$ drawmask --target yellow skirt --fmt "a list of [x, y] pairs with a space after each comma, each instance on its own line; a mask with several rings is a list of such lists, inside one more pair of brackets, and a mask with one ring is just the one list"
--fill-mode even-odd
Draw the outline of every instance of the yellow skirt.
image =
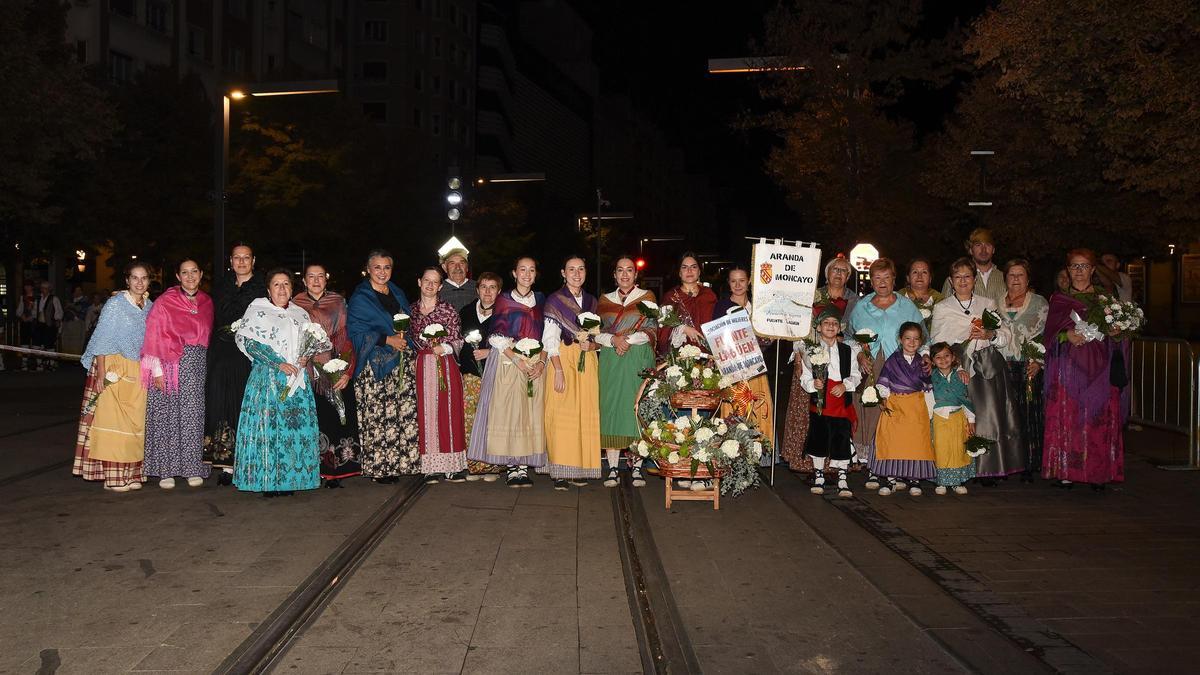
[[956, 410], [947, 418], [943, 418], [935, 414], [933, 418], [933, 442], [935, 454], [935, 462], [938, 469], [957, 469], [971, 465], [973, 461], [966, 451], [964, 442], [967, 437], [967, 424], [966, 417], [962, 410]]
[[553, 385], [555, 378], [553, 368], [549, 369], [545, 381], [545, 433], [548, 451], [549, 471], [554, 479], [585, 478], [600, 478], [599, 363], [595, 351], [586, 353], [583, 373], [578, 370], [580, 347], [576, 344], [560, 346], [560, 363], [564, 373], [565, 389], [563, 393], [556, 392]]
[[[768, 377], [764, 374], [748, 379], [746, 383], [755, 396], [748, 418], [755, 423], [765, 439], [773, 445], [775, 441], [774, 434], [773, 404], [771, 396], [771, 389]], [[719, 412], [719, 416], [726, 417], [734, 414], [733, 406], [728, 403], [722, 403]]]
[[106, 374], [96, 373], [102, 380], [107, 373], [114, 373], [120, 378], [116, 383], [108, 384], [98, 398], [88, 440], [88, 459], [126, 463], [144, 461], [144, 440], [147, 400], [146, 391], [141, 387], [139, 362], [128, 359], [118, 354], [104, 356]]
[[886, 399], [887, 412], [881, 410], [875, 440], [876, 453], [874, 458], [879, 461], [899, 460], [906, 461], [933, 461], [934, 457], [927, 404], [923, 393], [915, 392], [906, 394], [894, 394]]

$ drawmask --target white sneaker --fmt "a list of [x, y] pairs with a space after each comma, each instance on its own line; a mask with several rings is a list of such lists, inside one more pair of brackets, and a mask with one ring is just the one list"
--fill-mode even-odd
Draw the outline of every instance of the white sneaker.
[[881, 486], [878, 490], [878, 494], [881, 496], [889, 496], [893, 494], [893, 490], [887, 486]]
[[469, 482], [476, 482], [484, 479], [484, 476], [480, 474], [467, 474], [466, 479]]
[[159, 481], [159, 487], [163, 489], [168, 490], [175, 488], [175, 479], [172, 477], [168, 478], [164, 478]]
[[134, 491], [142, 489], [143, 485], [140, 481], [134, 481], [128, 485], [129, 489]]
[[946, 495], [948, 491], [947, 490], [946, 486], [939, 485], [935, 487], [935, 494], [940, 495]]
[[201, 477], [188, 477], [187, 482], [188, 486], [193, 488], [200, 487], [205, 483], [205, 479]]
[[918, 486], [914, 486], [908, 490], [909, 494], [914, 497], [922, 496], [923, 490]]
[[499, 474], [493, 473], [489, 473], [487, 474], [483, 474], [482, 479], [485, 482], [495, 482], [499, 479]]
[[965, 495], [969, 492], [966, 487], [962, 485], [953, 486], [953, 490], [956, 495]]

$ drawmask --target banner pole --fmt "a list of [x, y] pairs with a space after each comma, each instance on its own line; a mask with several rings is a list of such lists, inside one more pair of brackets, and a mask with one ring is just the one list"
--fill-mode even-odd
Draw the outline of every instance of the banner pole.
[[775, 341], [775, 369], [772, 387], [772, 406], [774, 413], [772, 417], [773, 435], [775, 442], [772, 443], [772, 459], [770, 477], [770, 486], [774, 488], [775, 478], [775, 471], [778, 460], [779, 454], [778, 414], [779, 409], [778, 400], [778, 381], [780, 374], [779, 366], [781, 345], [782, 341], [778, 337]]

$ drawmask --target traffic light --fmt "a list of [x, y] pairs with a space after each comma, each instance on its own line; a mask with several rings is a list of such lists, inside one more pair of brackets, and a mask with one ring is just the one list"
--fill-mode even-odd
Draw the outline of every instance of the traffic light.
[[635, 265], [636, 269], [640, 272], [640, 271], [644, 270], [647, 264], [644, 258], [639, 257], [635, 261]]
[[460, 178], [456, 176], [452, 176], [447, 183], [449, 190], [446, 195], [446, 201], [448, 206], [447, 215], [448, 220], [453, 221], [457, 221], [461, 218], [464, 205], [464, 198], [461, 190], [462, 186], [462, 182]]

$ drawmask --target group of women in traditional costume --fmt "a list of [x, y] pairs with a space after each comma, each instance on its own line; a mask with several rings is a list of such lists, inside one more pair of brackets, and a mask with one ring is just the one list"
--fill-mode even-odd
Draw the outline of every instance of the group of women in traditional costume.
[[[1005, 282], [998, 299], [978, 293], [979, 260], [965, 257], [951, 264], [945, 297], [930, 288], [930, 264], [922, 258], [909, 264], [907, 288], [895, 292], [896, 266], [886, 258], [877, 259], [868, 270], [873, 291], [860, 298], [844, 287], [851, 269], [844, 259], [835, 258], [825, 268], [828, 285], [818, 290], [814, 304], [814, 339], [797, 345], [795, 369], [781, 454], [793, 471], [812, 474], [811, 492], [823, 494], [836, 473], [838, 495], [851, 496], [847, 472], [857, 465], [867, 473], [865, 487], [886, 496], [904, 490], [917, 497], [930, 482], [938, 494], [967, 494], [966, 483], [974, 479], [985, 487], [1014, 474], [1029, 482], [1039, 473], [1060, 488], [1084, 481], [1101, 490], [1106, 483], [1123, 480], [1123, 415], [1120, 404], [1125, 375], [1121, 356], [1124, 345], [1113, 332], [1089, 342], [1075, 332], [1076, 321], [1094, 301], [1091, 277], [1097, 263], [1093, 252], [1081, 248], [1068, 254], [1071, 287], [1047, 300], [1031, 290], [1032, 266], [1024, 259], [1010, 260], [993, 278]], [[1037, 358], [1035, 344], [1044, 347], [1044, 359]], [[991, 250], [990, 234], [978, 233]], [[973, 436], [991, 443], [966, 443]]]

